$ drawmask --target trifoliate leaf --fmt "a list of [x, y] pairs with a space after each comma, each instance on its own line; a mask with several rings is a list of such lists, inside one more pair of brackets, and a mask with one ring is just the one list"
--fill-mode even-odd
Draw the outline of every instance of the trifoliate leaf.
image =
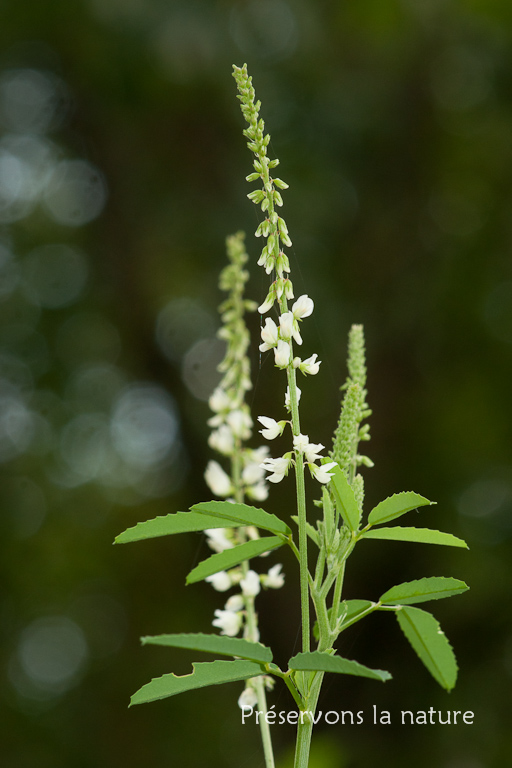
[[131, 697], [130, 706], [153, 701], [175, 695], [186, 691], [218, 684], [249, 679], [249, 678], [259, 676], [265, 673], [261, 666], [255, 662], [243, 660], [227, 661], [217, 661], [211, 662], [193, 663], [193, 671], [190, 675], [178, 676], [171, 674], [167, 674], [153, 680], [141, 688]]
[[384, 593], [380, 598], [380, 602], [389, 605], [406, 605], [453, 596], [461, 593], [469, 589], [464, 582], [454, 578], [440, 577], [430, 577], [400, 584], [393, 587]]
[[368, 521], [371, 525], [379, 525], [385, 523], [421, 506], [430, 505], [434, 503], [414, 492], [403, 492], [395, 494], [379, 503], [369, 514]]
[[242, 562], [277, 548], [283, 545], [283, 539], [279, 537], [265, 537], [257, 540], [253, 540], [211, 556], [203, 561], [190, 572], [186, 580], [187, 584], [198, 582], [215, 573], [232, 568]]
[[286, 523], [273, 514], [268, 513], [260, 508], [240, 503], [232, 503], [224, 501], [211, 501], [197, 504], [191, 507], [191, 511], [203, 514], [212, 515], [228, 520], [224, 527], [233, 527], [233, 525], [253, 525], [261, 529], [286, 536], [291, 535], [291, 530]]
[[455, 684], [457, 676], [457, 665], [454, 653], [444, 633], [435, 617], [423, 610], [411, 607], [404, 607], [396, 613], [398, 622], [403, 632], [420, 659], [439, 684], [447, 690], [451, 690]]
[[434, 544], [468, 548], [465, 541], [448, 533], [426, 528], [402, 527], [381, 528], [376, 530], [370, 530], [363, 533], [361, 538], [366, 538], [412, 542]]
[[385, 681], [391, 678], [391, 674], [386, 671], [369, 668], [357, 662], [323, 652], [317, 651], [300, 653], [289, 660], [289, 667], [291, 670], [304, 671], [323, 671], [360, 676]]
[[239, 638], [234, 638], [220, 635], [196, 633], [192, 634], [183, 634], [166, 634], [142, 637], [141, 640], [142, 644], [149, 644], [173, 647], [185, 648], [193, 650], [230, 656], [234, 656], [262, 663], [270, 663], [273, 657], [271, 649], [260, 643], [255, 643]]

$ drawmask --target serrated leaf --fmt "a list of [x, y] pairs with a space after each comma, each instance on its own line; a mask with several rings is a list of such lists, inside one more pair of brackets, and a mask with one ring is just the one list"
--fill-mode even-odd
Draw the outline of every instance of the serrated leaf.
[[468, 548], [465, 541], [448, 533], [426, 528], [402, 527], [381, 528], [376, 530], [368, 530], [362, 534], [362, 538], [403, 541], [408, 542], [425, 543], [458, 547]]
[[[340, 628], [340, 632], [344, 630], [361, 619], [367, 613], [368, 609], [375, 605], [372, 601], [364, 600], [354, 599], [352, 600], [342, 601], [339, 606], [338, 613], [338, 617], [344, 615], [344, 618]], [[318, 622], [316, 621], [313, 628], [314, 637], [318, 642], [319, 636], [319, 629]], [[328, 615], [329, 621], [331, 620], [332, 608], [328, 608]]]
[[235, 638], [219, 635], [198, 633], [166, 634], [142, 637], [141, 641], [143, 645], [147, 644], [183, 648], [210, 653], [217, 653], [223, 655], [234, 656], [263, 663], [270, 663], [273, 657], [271, 649], [260, 643], [255, 643], [239, 638]]
[[469, 589], [464, 582], [454, 578], [442, 577], [430, 577], [403, 583], [395, 586], [384, 593], [380, 598], [380, 602], [389, 605], [406, 605], [453, 596], [461, 593]]
[[190, 572], [186, 580], [187, 584], [198, 582], [213, 574], [223, 570], [227, 570], [247, 560], [282, 546], [284, 542], [282, 538], [275, 536], [273, 537], [265, 537], [255, 540], [253, 540], [213, 555], [203, 561]]
[[391, 674], [386, 671], [369, 668], [357, 662], [323, 652], [317, 651], [300, 653], [290, 659], [289, 664], [289, 668], [295, 671], [322, 671], [360, 676], [385, 681], [391, 678]]
[[342, 517], [345, 523], [351, 531], [357, 531], [359, 528], [361, 514], [353, 490], [348, 481], [344, 473], [339, 466], [335, 466], [330, 472], [333, 473], [329, 486], [333, 492], [338, 512]]
[[434, 503], [414, 492], [403, 492], [395, 494], [379, 503], [369, 514], [368, 521], [371, 525], [379, 525], [385, 523], [421, 506], [430, 505]]
[[[318, 530], [313, 527], [310, 523], [306, 522], [306, 531], [309, 538], [315, 543], [318, 548], [320, 548], [319, 535]], [[299, 517], [296, 515], [292, 515], [291, 518], [298, 526], [299, 524]]]
[[291, 530], [287, 524], [275, 515], [253, 506], [239, 503], [232, 503], [224, 501], [212, 501], [196, 504], [191, 507], [192, 511], [204, 514], [208, 514], [227, 519], [230, 523], [226, 527], [237, 525], [253, 525], [262, 529], [287, 536], [291, 535]]
[[421, 609], [410, 607], [405, 607], [396, 612], [398, 622], [407, 639], [427, 669], [441, 686], [447, 690], [451, 690], [455, 684], [457, 676], [457, 663], [451, 646], [435, 617], [431, 614]]
[[117, 536], [114, 543], [127, 543], [162, 536], [195, 531], [201, 531], [210, 528], [221, 528], [230, 527], [224, 518], [190, 512], [177, 512], [138, 523]]
[[179, 677], [173, 674], [167, 674], [153, 680], [141, 688], [131, 697], [130, 706], [137, 704], [145, 703], [169, 697], [186, 691], [218, 684], [249, 679], [266, 673], [261, 666], [255, 662], [243, 660], [227, 661], [218, 661], [211, 662], [202, 662], [193, 664], [193, 673]]

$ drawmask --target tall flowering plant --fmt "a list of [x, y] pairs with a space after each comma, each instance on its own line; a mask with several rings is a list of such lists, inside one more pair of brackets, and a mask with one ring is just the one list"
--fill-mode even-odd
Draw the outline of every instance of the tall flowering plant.
[[[246, 66], [233, 69], [254, 169], [246, 181], [259, 183], [247, 197], [261, 208], [262, 217], [255, 234], [264, 241], [258, 263], [271, 278], [267, 295], [257, 311], [266, 318], [261, 330], [260, 353], [272, 353], [274, 365], [285, 373], [284, 400], [272, 415], [258, 415], [261, 436], [268, 442], [287, 434], [288, 450], [272, 458], [267, 446], [248, 447], [255, 426], [245, 396], [251, 387], [248, 351], [250, 340], [243, 316], [257, 307], [244, 297], [247, 256], [241, 232], [227, 239], [229, 265], [221, 272], [220, 287], [229, 294], [220, 309], [223, 324], [219, 334], [226, 342], [226, 356], [219, 368], [224, 376], [210, 398], [210, 446], [222, 458], [209, 461], [204, 478], [217, 500], [195, 504], [188, 512], [177, 512], [138, 524], [118, 536], [115, 542], [122, 543], [185, 532], [204, 531], [214, 554], [197, 565], [187, 577], [187, 584], [205, 580], [218, 592], [233, 590], [223, 609], [216, 609], [213, 624], [221, 634], [168, 634], [143, 638], [144, 643], [194, 649], [230, 659], [194, 664], [191, 675], [166, 674], [148, 683], [133, 695], [131, 704], [145, 703], [208, 685], [244, 680], [238, 706], [250, 714], [257, 707], [266, 767], [275, 766], [269, 726], [276, 714], [267, 711], [266, 692], [277, 678], [285, 683], [297, 708], [296, 768], [307, 768], [316, 707], [325, 673], [361, 676], [383, 682], [391, 678], [390, 673], [340, 656], [334, 648], [340, 633], [377, 610], [393, 613], [407, 640], [436, 681], [448, 691], [456, 684], [457, 666], [453, 650], [433, 615], [414, 605], [463, 593], [468, 586], [458, 579], [443, 577], [422, 578], [389, 587], [377, 600], [344, 600], [343, 589], [347, 561], [357, 545], [373, 539], [432, 544], [466, 548], [464, 540], [433, 529], [387, 525], [408, 512], [433, 503], [415, 492], [399, 492], [385, 499], [366, 514], [364, 507], [364, 482], [360, 469], [374, 464], [359, 448], [369, 438], [365, 349], [362, 325], [351, 326], [348, 348], [348, 370], [341, 410], [329, 455], [322, 444], [313, 442], [301, 429], [297, 372], [306, 377], [318, 374], [321, 364], [315, 352], [304, 358], [295, 354], [295, 347], [302, 347], [301, 325], [314, 311], [314, 301], [306, 294], [295, 299], [286, 250], [292, 245], [287, 225], [278, 211], [283, 205], [282, 191], [289, 185], [272, 174], [279, 161], [268, 157], [269, 140]], [[260, 642], [255, 601], [262, 588], [279, 588], [285, 583], [281, 564], [273, 564], [265, 574], [253, 563], [281, 547], [288, 546], [299, 564], [302, 650], [289, 659], [286, 670], [275, 665], [270, 647]], [[296, 514], [285, 520], [245, 501], [265, 502], [271, 485], [282, 481], [290, 473], [294, 473]], [[317, 513], [307, 509], [305, 487], [308, 475], [318, 491]], [[314, 622], [310, 616], [310, 603], [314, 610]]]

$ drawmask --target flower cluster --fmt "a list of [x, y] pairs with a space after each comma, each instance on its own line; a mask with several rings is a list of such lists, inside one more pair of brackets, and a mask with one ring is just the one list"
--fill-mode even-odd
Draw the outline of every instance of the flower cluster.
[[[325, 449], [324, 445], [309, 442], [309, 437], [300, 433], [293, 438], [294, 453], [302, 455], [310, 471], [312, 477], [322, 484], [327, 484], [333, 475], [331, 471], [338, 463], [334, 461], [321, 464], [315, 463], [324, 458], [319, 452]], [[266, 458], [260, 466], [271, 473], [266, 479], [271, 482], [276, 483], [281, 481], [288, 472], [293, 460], [291, 451], [278, 458]], [[270, 440], [282, 433], [286, 422], [279, 422], [267, 417], [258, 417], [259, 421], [266, 427], [260, 431], [263, 436]]]
[[244, 134], [248, 140], [247, 146], [255, 156], [253, 164], [254, 172], [247, 176], [247, 181], [251, 182], [261, 179], [262, 187], [249, 193], [248, 197], [254, 204], [259, 205], [266, 217], [259, 225], [255, 233], [257, 237], [263, 237], [267, 239], [257, 264], [263, 266], [267, 274], [275, 273], [276, 278], [271, 285], [265, 300], [259, 308], [259, 313], [264, 314], [271, 309], [276, 301], [292, 299], [294, 295], [291, 280], [286, 276], [290, 269], [289, 260], [281, 245], [288, 247], [292, 245], [285, 220], [275, 211], [275, 207], [282, 207], [283, 202], [280, 190], [288, 189], [288, 184], [279, 178], [273, 177], [269, 174], [279, 163], [278, 159], [270, 160], [267, 155], [267, 148], [270, 141], [270, 134], [264, 134], [264, 121], [259, 116], [260, 102], [255, 102], [255, 92], [245, 64], [242, 68], [234, 67], [233, 72], [238, 88], [242, 112], [248, 124]]
[[[249, 360], [247, 354], [249, 335], [244, 319], [244, 311], [256, 309], [256, 304], [242, 298], [248, 272], [243, 268], [247, 260], [242, 232], [227, 239], [227, 248], [230, 264], [221, 272], [220, 287], [230, 293], [220, 308], [223, 325], [218, 334], [227, 343], [226, 356], [218, 368], [224, 375], [208, 402], [213, 414], [208, 423], [212, 430], [208, 441], [211, 448], [230, 461], [229, 473], [215, 460], [209, 460], [205, 473], [205, 482], [217, 497], [240, 503], [246, 498], [263, 502], [269, 494], [263, 465], [268, 456], [268, 447], [250, 448], [244, 444], [252, 435], [253, 422], [245, 398], [246, 392], [251, 388]], [[262, 587], [277, 589], [285, 583], [281, 564], [273, 565], [266, 574], [258, 574], [246, 561], [235, 568], [210, 575], [205, 579], [217, 592], [225, 592], [236, 586], [241, 591], [230, 596], [222, 609], [217, 609], [212, 624], [228, 637], [236, 637], [243, 629], [243, 636], [254, 643], [260, 639], [254, 602]], [[252, 526], [236, 528], [215, 528], [205, 530], [209, 547], [218, 554], [250, 539], [259, 538], [258, 530]], [[247, 681], [245, 689], [240, 698], [241, 702], [256, 701], [258, 684]], [[263, 687], [260, 693], [264, 697]]]
[[[248, 182], [260, 180], [263, 187], [248, 194], [250, 201], [260, 206], [266, 217], [259, 225], [255, 234], [267, 238], [258, 262], [268, 274], [274, 272], [277, 278], [271, 285], [265, 300], [258, 310], [264, 316], [278, 300], [280, 314], [278, 323], [268, 316], [261, 330], [262, 342], [259, 347], [261, 352], [273, 350], [275, 366], [288, 372], [288, 386], [285, 398], [285, 406], [292, 415], [292, 429], [294, 436], [295, 463], [299, 454], [301, 468], [304, 458], [313, 477], [321, 483], [327, 484], [332, 476], [329, 472], [337, 463], [317, 464], [323, 457], [317, 452], [325, 447], [311, 443], [301, 435], [297, 410], [300, 393], [295, 380], [295, 369], [306, 375], [318, 374], [320, 362], [316, 353], [303, 360], [293, 354], [293, 342], [303, 345], [298, 323], [312, 314], [315, 305], [308, 295], [300, 295], [289, 311], [287, 301], [293, 297], [293, 289], [290, 279], [284, 274], [290, 272], [289, 260], [282, 247], [292, 245], [285, 220], [275, 212], [275, 206], [282, 207], [283, 203], [280, 191], [289, 187], [280, 179], [271, 177], [270, 172], [278, 164], [278, 160], [270, 160], [267, 155], [267, 148], [270, 141], [270, 134], [264, 134], [264, 121], [259, 117], [260, 101], [256, 102], [252, 80], [245, 65], [241, 68], [235, 67], [233, 74], [237, 84], [242, 113], [249, 126], [243, 131], [248, 141], [247, 145], [255, 157], [253, 162], [254, 172], [247, 177]], [[294, 461], [292, 451], [278, 458], [266, 457], [259, 466], [269, 472], [267, 480], [274, 483], [281, 482]], [[278, 422], [262, 415], [259, 419], [264, 428], [261, 432], [266, 439], [271, 440], [282, 434], [287, 421]]]
[[291, 338], [298, 344], [302, 346], [302, 339], [299, 328], [299, 321], [312, 314], [314, 306], [313, 301], [306, 295], [302, 295], [293, 305], [291, 311], [284, 312], [279, 316], [279, 326], [270, 318], [266, 318], [265, 324], [261, 330], [261, 336], [262, 342], [258, 348], [262, 353], [273, 348], [276, 368], [286, 369], [290, 363], [304, 374], [314, 375], [318, 372], [320, 364], [315, 353], [303, 362], [299, 357], [293, 357]]
[[217, 461], [210, 461], [205, 471], [205, 480], [212, 492], [221, 499], [235, 496], [234, 481], [239, 487], [238, 492], [260, 502], [267, 498], [268, 492], [261, 464], [268, 452], [265, 446], [255, 450], [243, 448], [242, 443], [251, 437], [253, 424], [248, 406], [245, 402], [245, 394], [252, 386], [250, 378], [250, 367], [247, 352], [250, 341], [249, 333], [244, 320], [245, 311], [253, 311], [256, 307], [255, 303], [243, 298], [244, 288], [249, 276], [244, 266], [248, 258], [244, 246], [243, 233], [238, 233], [227, 239], [227, 249], [230, 262], [222, 271], [220, 277], [220, 288], [229, 292], [228, 298], [219, 307], [223, 324], [217, 335], [227, 343], [225, 356], [219, 367], [224, 376], [208, 401], [213, 414], [207, 423], [213, 428], [208, 441], [211, 448], [231, 460], [232, 469], [236, 466], [236, 478], [226, 472]]

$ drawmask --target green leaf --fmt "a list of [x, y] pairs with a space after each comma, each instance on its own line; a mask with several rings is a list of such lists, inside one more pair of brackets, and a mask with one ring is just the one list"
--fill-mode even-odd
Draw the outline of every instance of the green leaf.
[[287, 536], [291, 535], [291, 530], [287, 524], [276, 516], [256, 507], [238, 503], [232, 503], [224, 501], [212, 501], [196, 504], [191, 507], [192, 511], [224, 518], [230, 521], [226, 527], [237, 525], [252, 525], [271, 532]]
[[[320, 548], [319, 534], [317, 529], [314, 528], [310, 523], [306, 522], [306, 530], [307, 534], [311, 540], [315, 543], [318, 548]], [[298, 526], [299, 524], [299, 517], [296, 515], [292, 515], [291, 518]]]
[[186, 691], [222, 683], [244, 680], [265, 674], [261, 666], [255, 662], [243, 660], [227, 661], [218, 661], [211, 662], [193, 663], [193, 673], [179, 677], [173, 674], [167, 674], [153, 680], [141, 688], [131, 697], [130, 706], [153, 701], [175, 695]]
[[469, 589], [464, 582], [454, 578], [438, 577], [430, 577], [400, 584], [393, 587], [384, 593], [380, 598], [380, 602], [389, 605], [405, 605], [453, 596], [459, 594]]
[[321, 671], [330, 672], [360, 676], [385, 681], [391, 678], [390, 672], [376, 669], [371, 669], [355, 661], [348, 660], [341, 657], [318, 651], [305, 653], [300, 653], [290, 659], [289, 664], [290, 669], [298, 671]]
[[189, 512], [177, 512], [139, 523], [120, 534], [115, 538], [115, 543], [126, 543], [173, 534], [195, 531], [201, 531], [210, 528], [220, 528], [229, 527], [224, 518], [222, 518]]
[[[344, 630], [367, 615], [368, 609], [372, 608], [376, 604], [371, 601], [355, 599], [354, 600], [342, 601], [339, 606], [338, 613], [338, 617], [344, 614], [344, 618], [340, 628], [340, 632]], [[315, 622], [313, 629], [314, 636], [317, 641], [319, 640], [319, 629], [318, 622]], [[330, 622], [332, 613], [332, 607], [328, 611], [328, 616]]]
[[167, 634], [142, 637], [141, 641], [143, 645], [148, 644], [182, 648], [243, 658], [263, 663], [270, 663], [273, 657], [271, 649], [260, 643], [251, 642], [243, 639], [228, 637], [220, 635], [198, 633], [194, 634]]
[[223, 570], [227, 570], [247, 560], [282, 546], [284, 542], [282, 538], [275, 536], [253, 540], [211, 556], [202, 562], [191, 571], [187, 577], [186, 582], [188, 584], [200, 581], [213, 574]]
[[363, 533], [361, 538], [366, 538], [434, 544], [468, 548], [465, 541], [448, 533], [426, 528], [402, 527], [381, 528], [376, 530], [370, 530]]
[[379, 525], [385, 523], [421, 506], [428, 505], [435, 503], [413, 492], [402, 492], [391, 496], [379, 503], [369, 514], [368, 521], [371, 525]]
[[457, 676], [457, 664], [452, 648], [434, 616], [423, 610], [411, 607], [405, 607], [396, 612], [398, 622], [403, 632], [420, 659], [439, 684], [447, 690], [451, 690], [455, 684]]
[[361, 514], [353, 490], [348, 481], [344, 473], [339, 466], [335, 466], [331, 471], [333, 476], [329, 484], [329, 486], [333, 492], [337, 508], [345, 523], [351, 531], [357, 531], [359, 528]]

